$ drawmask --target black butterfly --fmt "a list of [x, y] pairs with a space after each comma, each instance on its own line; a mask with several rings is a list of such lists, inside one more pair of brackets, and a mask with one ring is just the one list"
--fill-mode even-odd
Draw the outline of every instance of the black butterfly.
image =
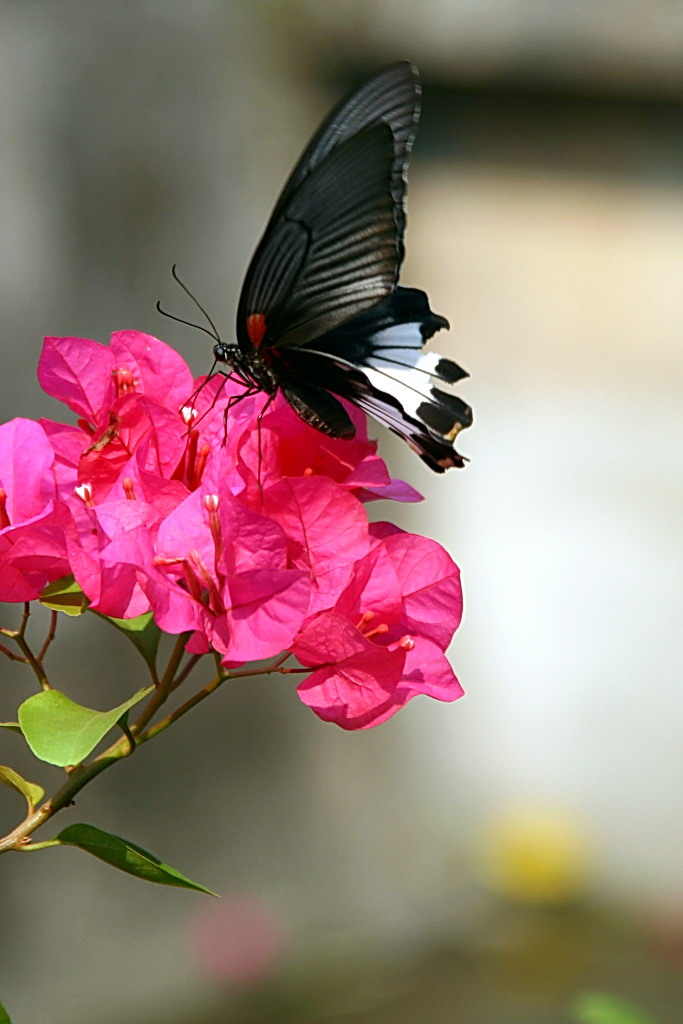
[[471, 409], [462, 400], [432, 385], [432, 377], [450, 385], [468, 375], [455, 363], [437, 354], [422, 352], [425, 341], [449, 323], [430, 309], [425, 292], [397, 285], [404, 250], [406, 166], [418, 123], [420, 90], [417, 70], [409, 62], [399, 62], [378, 73], [334, 109], [315, 134], [284, 187], [248, 269], [237, 312], [237, 345], [217, 344], [213, 353], [248, 390], [282, 394], [303, 420], [330, 437], [352, 438], [355, 429], [338, 396], [348, 399], [400, 436], [437, 473], [465, 463], [452, 444], [458, 432], [472, 423]]

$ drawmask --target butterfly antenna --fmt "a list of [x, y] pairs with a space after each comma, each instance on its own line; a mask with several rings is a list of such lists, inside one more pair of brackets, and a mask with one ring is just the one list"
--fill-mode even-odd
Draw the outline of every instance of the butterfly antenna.
[[164, 316], [175, 321], [201, 331], [205, 333], [215, 341], [221, 342], [214, 333], [203, 326], [179, 317], [166, 311], [161, 305], [160, 301], [157, 301], [156, 308], [159, 313]]
[[212, 319], [200, 302], [180, 278], [177, 271], [177, 264], [173, 264], [172, 269], [172, 275], [175, 280], [203, 315], [213, 331], [213, 335], [219, 344], [221, 340], [219, 333]]
[[169, 313], [162, 305], [160, 301], [157, 304], [157, 309], [162, 315], [174, 320], [178, 324], [183, 324], [187, 327], [193, 328], [197, 331], [202, 331], [220, 345], [221, 339], [215, 324], [204, 307], [199, 301], [180, 280], [175, 262], [170, 270], [173, 275], [173, 279], [195, 304], [202, 314], [206, 317], [211, 329], [210, 331], [200, 324], [197, 324], [193, 321], [187, 321], [181, 316], [177, 316], [173, 313]]

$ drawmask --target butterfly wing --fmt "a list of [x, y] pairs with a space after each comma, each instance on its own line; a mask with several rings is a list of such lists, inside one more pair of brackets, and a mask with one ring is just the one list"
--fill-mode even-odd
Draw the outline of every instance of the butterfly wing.
[[458, 364], [436, 352], [424, 352], [424, 344], [435, 332], [449, 325], [445, 319], [432, 312], [425, 294], [419, 290], [399, 287], [383, 302], [348, 321], [327, 335], [286, 354], [288, 370], [300, 378], [316, 380], [317, 385], [351, 401], [401, 437], [436, 472], [464, 464], [463, 457], [453, 449], [458, 432], [472, 424], [472, 410], [458, 396], [433, 384], [434, 378], [448, 387], [468, 375]]
[[405, 61], [381, 71], [336, 108], [313, 137], [284, 188], [249, 267], [240, 298], [237, 319], [237, 335], [241, 350], [247, 354], [260, 345], [278, 348], [298, 346], [320, 336], [389, 295], [396, 284], [403, 253], [405, 171], [419, 115], [419, 87], [416, 69]]
[[[394, 204], [394, 215], [401, 244], [405, 227], [404, 197], [407, 162], [414, 140], [420, 113], [420, 91], [419, 77], [416, 67], [408, 61], [400, 61], [380, 71], [339, 103], [325, 119], [314, 134], [279, 196], [271, 220], [285, 209], [294, 193], [309, 174], [332, 150], [362, 130], [379, 122], [389, 125], [393, 136], [394, 157], [392, 162], [390, 186]], [[400, 259], [404, 256], [401, 246]]]

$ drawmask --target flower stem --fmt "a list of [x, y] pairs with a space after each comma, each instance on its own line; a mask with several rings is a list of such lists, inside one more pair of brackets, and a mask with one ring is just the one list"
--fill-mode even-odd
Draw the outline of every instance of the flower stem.
[[93, 779], [110, 766], [128, 755], [130, 747], [126, 737], [121, 737], [89, 765], [81, 765], [73, 769], [64, 785], [48, 800], [30, 814], [12, 831], [0, 839], [0, 853], [10, 850], [26, 849], [30, 841], [29, 836], [57, 812], [72, 803], [75, 796]]
[[38, 843], [31, 843], [29, 842], [17, 847], [18, 852], [31, 852], [51, 847], [65, 845], [58, 839], [56, 838], [51, 840], [42, 841]]
[[55, 794], [30, 814], [14, 829], [0, 840], [0, 853], [10, 850], [21, 851], [36, 850], [59, 844], [58, 839], [32, 844], [29, 836], [56, 813], [73, 803], [75, 796], [102, 772], [131, 754], [135, 747], [152, 739], [168, 728], [214, 692], [227, 680], [292, 671], [283, 668], [284, 661], [289, 657], [289, 653], [282, 655], [269, 665], [232, 673], [220, 668], [212, 680], [182, 705], [150, 728], [144, 728], [178, 683], [184, 680], [196, 663], [193, 657], [176, 678], [175, 674], [182, 658], [186, 637], [179, 637], [159, 687], [137, 721], [129, 728], [125, 727], [124, 734], [90, 763], [76, 766], [69, 773], [68, 779]]
[[50, 616], [50, 621], [48, 631], [42, 646], [37, 657], [37, 661], [42, 665], [43, 661], [48, 650], [56, 635], [57, 624], [58, 620], [58, 612], [52, 609]]
[[[20, 649], [23, 655], [23, 659], [32, 669], [43, 691], [52, 690], [52, 688], [42, 665], [41, 657], [36, 658], [31, 650], [25, 637], [26, 630], [30, 614], [30, 606], [27, 601], [24, 605], [24, 610], [19, 628], [16, 630], [0, 629], [0, 633], [12, 639]], [[44, 643], [41, 654], [46, 650], [49, 645]], [[14, 660], [22, 660], [15, 656]]]
[[135, 722], [131, 724], [130, 729], [133, 736], [138, 736], [151, 720], [158, 710], [168, 698], [174, 687], [174, 680], [184, 654], [185, 645], [189, 635], [185, 633], [178, 636], [164, 673], [149, 701]]
[[137, 734], [139, 745], [153, 738], [171, 725], [216, 690], [228, 679], [233, 680], [249, 677], [294, 671], [311, 671], [308, 669], [298, 670], [282, 668], [283, 663], [291, 654], [286, 652], [268, 666], [235, 672], [222, 669], [218, 661], [219, 671], [213, 680], [165, 718], [144, 732]]
[[172, 685], [171, 690], [174, 691], [181, 686], [201, 659], [204, 656], [196, 654], [191, 656], [186, 664], [174, 679]]
[[18, 635], [14, 638], [22, 653], [26, 661], [32, 669], [43, 691], [51, 690], [52, 688], [41, 663], [35, 656], [30, 649], [28, 644], [22, 635]]
[[125, 721], [120, 720], [117, 724], [127, 738], [129, 745], [128, 755], [129, 755], [135, 752], [137, 745], [135, 736], [131, 733], [130, 729]]
[[21, 655], [16, 654], [4, 645], [0, 643], [0, 654], [2, 654], [9, 658], [10, 660], [20, 662], [25, 664], [27, 663], [26, 658]]
[[145, 731], [137, 734], [137, 743], [141, 744], [153, 738], [166, 729], [212, 693], [228, 678], [227, 673], [215, 676], [211, 682], [182, 705], [159, 722]]

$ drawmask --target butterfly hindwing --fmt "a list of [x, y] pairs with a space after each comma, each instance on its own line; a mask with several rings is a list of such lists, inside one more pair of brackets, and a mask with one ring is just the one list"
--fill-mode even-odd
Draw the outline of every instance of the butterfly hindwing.
[[287, 364], [298, 376], [316, 380], [319, 385], [353, 402], [404, 439], [433, 470], [441, 471], [452, 466], [463, 466], [463, 459], [453, 448], [453, 441], [460, 430], [471, 425], [473, 412], [460, 398], [434, 385], [433, 378], [448, 386], [468, 375], [453, 361], [433, 352], [424, 352], [423, 345], [437, 330], [448, 326], [446, 319], [433, 313], [423, 292], [399, 287], [382, 303], [346, 322], [339, 328], [299, 349], [287, 353]]

